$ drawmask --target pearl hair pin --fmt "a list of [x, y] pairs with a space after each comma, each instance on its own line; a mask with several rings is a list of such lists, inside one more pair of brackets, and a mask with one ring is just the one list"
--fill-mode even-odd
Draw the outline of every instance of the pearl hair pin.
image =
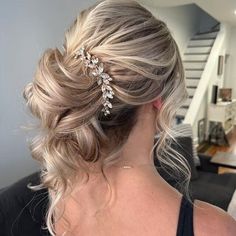
[[75, 54], [75, 59], [79, 58], [84, 62], [85, 66], [91, 68], [91, 72], [93, 76], [97, 78], [97, 84], [102, 86], [101, 87], [103, 100], [103, 107], [102, 111], [106, 117], [109, 113], [110, 115], [110, 110], [112, 107], [110, 100], [114, 98], [113, 97], [114, 93], [112, 87], [111, 87], [109, 82], [113, 80], [112, 79], [108, 74], [104, 72], [103, 63], [99, 63], [99, 59], [93, 55], [91, 55], [87, 52], [85, 51], [84, 47], [81, 47]]

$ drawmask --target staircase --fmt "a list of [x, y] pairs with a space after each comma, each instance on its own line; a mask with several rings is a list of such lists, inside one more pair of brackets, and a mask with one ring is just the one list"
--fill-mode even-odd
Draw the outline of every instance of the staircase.
[[217, 36], [218, 30], [215, 30], [210, 32], [204, 33], [199, 33], [194, 36], [190, 41], [184, 54], [183, 61], [185, 72], [186, 81], [186, 85], [189, 97], [188, 98], [183, 105], [177, 112], [176, 119], [176, 124], [181, 123], [184, 119], [190, 105], [192, 101], [199, 82], [201, 78], [203, 72], [213, 45]]

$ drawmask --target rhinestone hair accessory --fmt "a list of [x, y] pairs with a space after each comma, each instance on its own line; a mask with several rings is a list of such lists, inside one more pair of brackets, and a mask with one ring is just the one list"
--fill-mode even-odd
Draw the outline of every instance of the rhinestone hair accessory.
[[91, 70], [91, 74], [95, 77], [97, 78], [97, 84], [102, 86], [101, 87], [103, 100], [103, 108], [102, 110], [105, 116], [106, 116], [111, 113], [110, 112], [111, 107], [112, 109], [112, 104], [109, 99], [113, 99], [113, 97], [114, 93], [112, 88], [109, 84], [109, 82], [113, 80], [112, 79], [108, 74], [104, 72], [103, 63], [98, 61], [100, 60], [99, 59], [93, 55], [92, 55], [85, 51], [84, 47], [81, 47], [75, 54], [75, 59], [79, 59], [79, 58], [83, 61], [85, 66], [90, 68]]

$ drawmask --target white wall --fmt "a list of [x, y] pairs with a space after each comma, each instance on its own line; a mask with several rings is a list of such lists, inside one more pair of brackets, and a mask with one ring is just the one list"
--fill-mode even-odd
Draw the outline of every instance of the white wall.
[[199, 32], [203, 32], [202, 33], [207, 31], [217, 24], [219, 22], [216, 19], [211, 16], [206, 12], [203, 9], [199, 8], [199, 23], [200, 27], [199, 28]]
[[63, 42], [64, 32], [71, 23], [78, 12], [95, 2], [95, 0], [89, 0], [85, 1], [79, 0], [72, 0], [68, 1], [62, 0], [53, 1], [43, 0], [38, 1], [24, 0], [18, 1], [6, 0], [1, 2], [0, 13], [1, 18], [0, 23], [0, 90], [1, 97], [0, 102], [1, 115], [0, 118], [0, 188], [13, 182], [17, 179], [24, 176], [29, 173], [34, 172], [37, 168], [37, 163], [31, 159], [26, 140], [27, 136], [20, 128], [21, 125], [25, 125], [29, 119], [25, 112], [24, 103], [21, 93], [25, 84], [32, 80], [38, 59], [45, 48], [59, 46]]
[[226, 64], [225, 71], [225, 80], [224, 87], [233, 88], [233, 98], [236, 98], [236, 43], [235, 45], [236, 39], [236, 27], [232, 27], [234, 28], [231, 28], [231, 32], [229, 42], [229, 47], [227, 51], [225, 52], [230, 55], [229, 56]]

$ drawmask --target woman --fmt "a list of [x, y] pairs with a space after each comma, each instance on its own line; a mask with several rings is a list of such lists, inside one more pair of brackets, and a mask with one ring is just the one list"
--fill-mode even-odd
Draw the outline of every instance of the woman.
[[[47, 189], [49, 199], [46, 214], [42, 216], [51, 235], [107, 236], [126, 235], [144, 236], [167, 235], [236, 235], [236, 222], [222, 210], [207, 203], [195, 200], [193, 206], [188, 196], [189, 169], [183, 158], [170, 148], [171, 126], [176, 111], [186, 96], [183, 67], [177, 45], [165, 24], [136, 2], [123, 0], [104, 0], [81, 12], [77, 19], [67, 32], [63, 49], [48, 49], [41, 58], [33, 82], [26, 86], [24, 96], [31, 111], [40, 121], [41, 133], [33, 140], [31, 149], [33, 158], [41, 163], [42, 167], [39, 185], [29, 187], [33, 190]], [[173, 173], [181, 173], [185, 178], [182, 184], [186, 190], [183, 195], [164, 181], [157, 172], [153, 159], [154, 150], [160, 162], [172, 169]], [[38, 224], [26, 235], [33, 235], [43, 225]], [[42, 191], [41, 198], [33, 208], [36, 212], [36, 205], [45, 199]], [[153, 138], [157, 133], [159, 138], [155, 143]], [[29, 223], [31, 217], [25, 216]], [[6, 222], [2, 219], [2, 228]]]

